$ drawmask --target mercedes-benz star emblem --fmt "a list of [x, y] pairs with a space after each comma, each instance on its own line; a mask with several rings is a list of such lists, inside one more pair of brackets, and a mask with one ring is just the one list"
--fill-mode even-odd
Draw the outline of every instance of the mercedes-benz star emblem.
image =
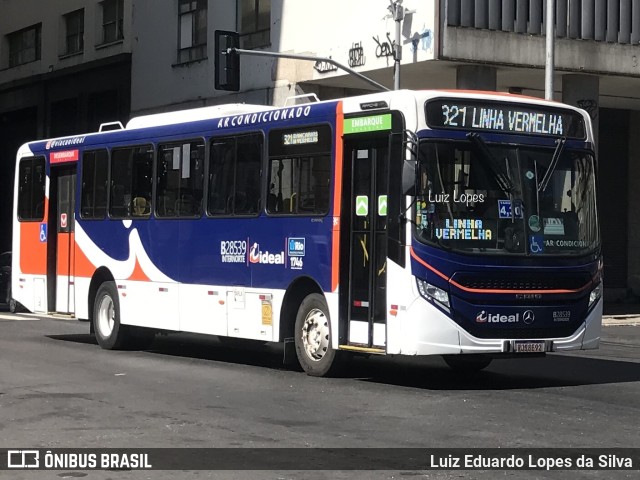
[[523, 313], [523, 320], [525, 324], [529, 325], [533, 323], [535, 319], [535, 316], [533, 312], [534, 311], [528, 310]]

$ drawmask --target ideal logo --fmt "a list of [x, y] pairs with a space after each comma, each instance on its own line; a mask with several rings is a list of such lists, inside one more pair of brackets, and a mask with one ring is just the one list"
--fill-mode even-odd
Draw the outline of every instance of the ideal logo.
[[277, 254], [270, 253], [269, 251], [261, 251], [258, 243], [255, 241], [250, 250], [249, 258], [249, 262], [253, 264], [257, 264], [284, 265], [285, 261], [284, 251]]
[[305, 238], [288, 238], [288, 254], [291, 258], [295, 256], [300, 257], [305, 256]]
[[483, 310], [477, 314], [476, 319], [476, 323], [515, 323], [519, 322], [519, 314], [510, 315], [490, 314]]

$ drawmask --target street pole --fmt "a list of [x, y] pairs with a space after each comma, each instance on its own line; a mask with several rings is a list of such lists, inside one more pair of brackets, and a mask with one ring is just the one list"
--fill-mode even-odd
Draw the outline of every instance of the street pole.
[[400, 66], [402, 57], [401, 28], [405, 13], [405, 9], [402, 5], [402, 0], [390, 0], [391, 4], [388, 8], [391, 12], [394, 20], [396, 23], [396, 30], [394, 50], [394, 90], [400, 90]]
[[555, 37], [554, 13], [555, 9], [555, 0], [546, 0], [546, 52], [545, 75], [545, 99], [549, 100], [553, 100], [554, 86], [554, 59]]

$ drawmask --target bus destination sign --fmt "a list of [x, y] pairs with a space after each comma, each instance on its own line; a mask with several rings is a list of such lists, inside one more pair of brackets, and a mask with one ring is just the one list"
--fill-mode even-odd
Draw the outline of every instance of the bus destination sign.
[[426, 104], [426, 116], [427, 124], [432, 128], [440, 128], [508, 133], [529, 135], [560, 136], [577, 139], [586, 139], [586, 131], [583, 117], [577, 112], [565, 109], [526, 104], [520, 104], [489, 101], [480, 101], [471, 99], [450, 98], [430, 100]]

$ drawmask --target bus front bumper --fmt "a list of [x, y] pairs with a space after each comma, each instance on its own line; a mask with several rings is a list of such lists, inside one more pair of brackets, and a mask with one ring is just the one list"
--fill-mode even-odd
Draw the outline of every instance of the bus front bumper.
[[[463, 354], [488, 354], [513, 353], [515, 342], [545, 342], [545, 351], [552, 352], [593, 349], [598, 349], [602, 323], [603, 302], [601, 298], [596, 305], [589, 313], [586, 319], [573, 334], [567, 337], [549, 338], [530, 338], [517, 340], [500, 338], [478, 338], [470, 334], [440, 310], [434, 307], [422, 298], [418, 298], [407, 310], [402, 322], [402, 332], [399, 352], [393, 352], [389, 348], [388, 353], [398, 353], [406, 355]], [[428, 306], [428, 315], [425, 315], [425, 302]]]

